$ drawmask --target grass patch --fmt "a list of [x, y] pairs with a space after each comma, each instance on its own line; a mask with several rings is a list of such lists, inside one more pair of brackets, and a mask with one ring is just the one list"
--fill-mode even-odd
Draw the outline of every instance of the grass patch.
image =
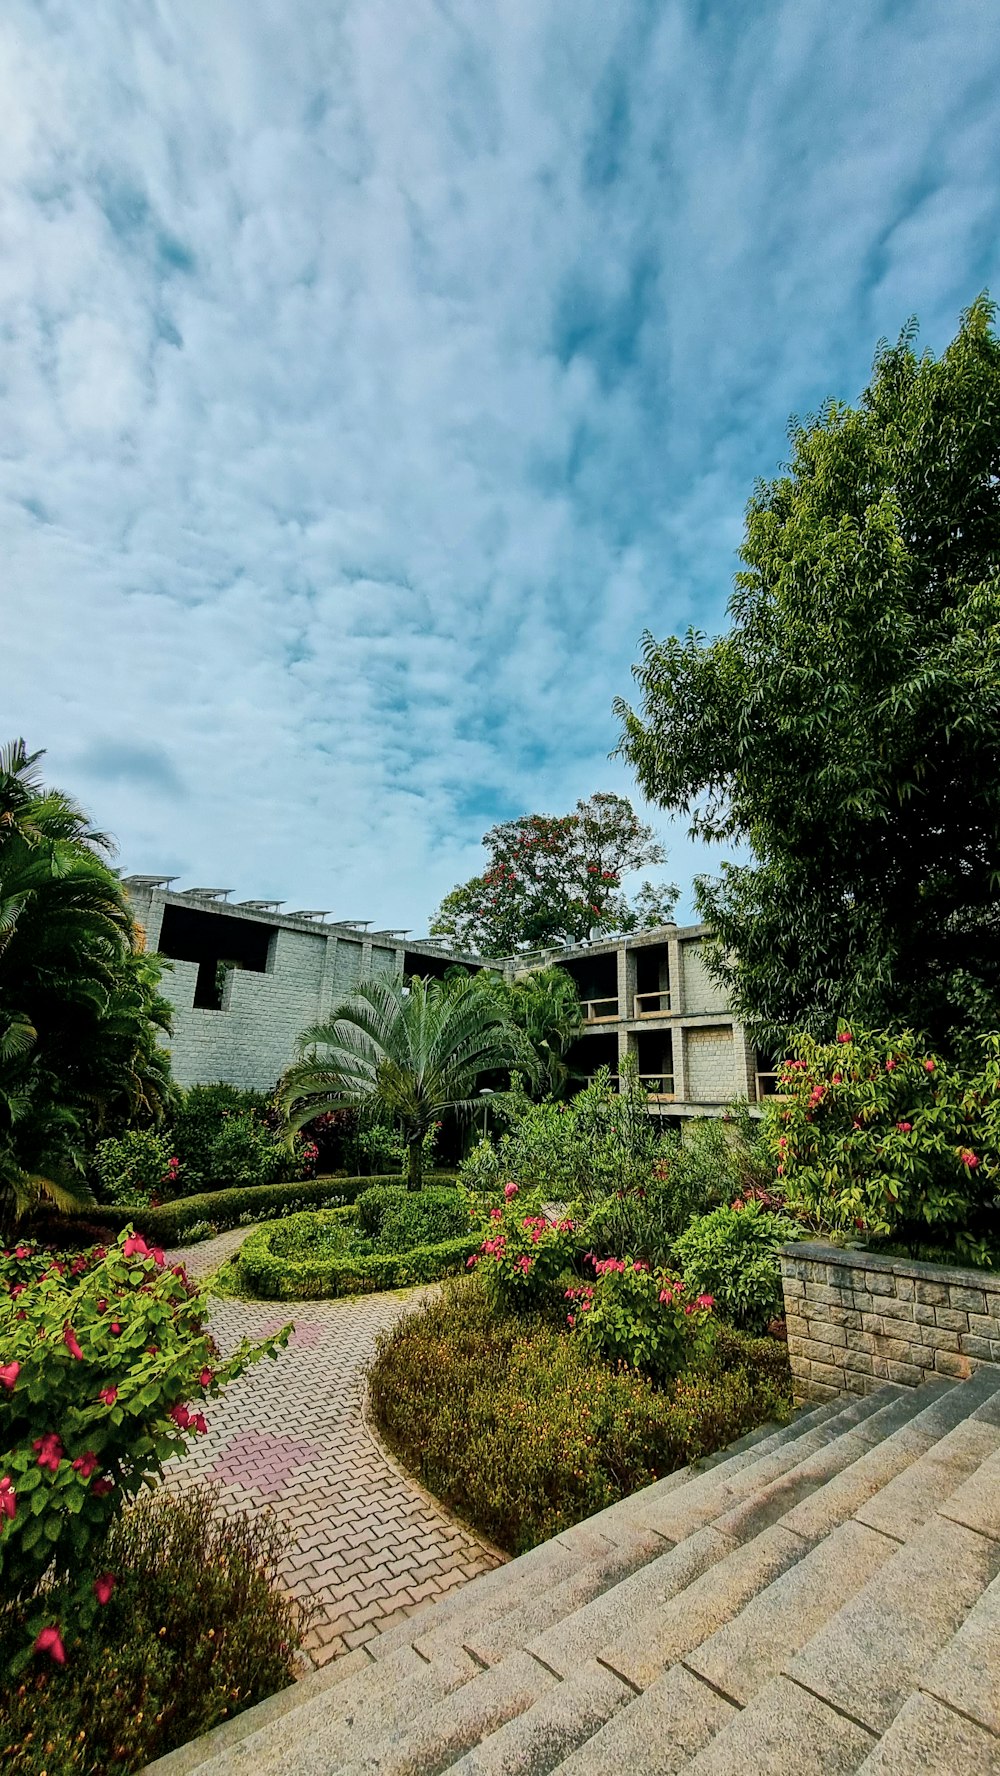
[[370, 1380], [371, 1412], [388, 1445], [434, 1495], [486, 1537], [511, 1553], [519, 1553], [699, 1456], [711, 1453], [767, 1419], [787, 1420], [792, 1409], [786, 1348], [772, 1339], [754, 1339], [721, 1326], [709, 1369], [686, 1374], [662, 1391], [637, 1373], [588, 1359], [574, 1338], [540, 1319], [498, 1315], [477, 1283], [464, 1281], [384, 1336]]

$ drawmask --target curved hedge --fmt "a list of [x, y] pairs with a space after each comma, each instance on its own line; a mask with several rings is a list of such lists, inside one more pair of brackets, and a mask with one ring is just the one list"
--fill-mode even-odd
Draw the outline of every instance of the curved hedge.
[[[93, 1217], [117, 1232], [131, 1224], [161, 1247], [179, 1244], [188, 1228], [207, 1220], [219, 1233], [239, 1224], [242, 1216], [251, 1214], [255, 1220], [265, 1220], [284, 1215], [293, 1206], [322, 1208], [350, 1202], [367, 1189], [383, 1185], [399, 1186], [404, 1181], [397, 1175], [330, 1178], [270, 1185], [242, 1186], [190, 1195], [155, 1207], [124, 1209], [105, 1204], [94, 1205]], [[427, 1172], [424, 1176], [426, 1184], [455, 1184], [456, 1174], [448, 1172]]]
[[254, 1229], [243, 1243], [235, 1261], [240, 1279], [259, 1297], [278, 1300], [309, 1299], [383, 1291], [433, 1281], [465, 1269], [470, 1255], [477, 1249], [482, 1235], [469, 1233], [434, 1245], [419, 1246], [400, 1253], [323, 1253], [316, 1257], [296, 1257], [273, 1248], [284, 1240], [302, 1239], [337, 1225], [351, 1226], [357, 1211], [350, 1207], [291, 1215], [276, 1226], [269, 1225]]

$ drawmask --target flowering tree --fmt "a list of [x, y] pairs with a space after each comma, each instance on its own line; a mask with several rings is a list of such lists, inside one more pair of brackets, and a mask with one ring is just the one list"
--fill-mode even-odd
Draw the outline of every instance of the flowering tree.
[[923, 1028], [935, 1046], [959, 1054], [965, 1033], [1000, 1028], [1000, 580], [1000, 353], [992, 303], [979, 299], [940, 359], [916, 351], [913, 328], [877, 355], [873, 377], [855, 409], [831, 400], [814, 420], [793, 426], [788, 471], [755, 489], [749, 505], [728, 635], [647, 638], [636, 674], [643, 703], [637, 712], [621, 701], [622, 748], [650, 800], [693, 816], [693, 830], [709, 839], [752, 846], [752, 858], [699, 885], [698, 906], [720, 938], [715, 964], [758, 1048], [782, 1050], [789, 1030], [806, 1028], [828, 1041], [842, 1016], [873, 1026]]
[[679, 891], [674, 886], [644, 883], [632, 905], [621, 891], [622, 875], [650, 864], [662, 864], [666, 857], [651, 828], [641, 822], [628, 800], [611, 793], [599, 793], [578, 802], [575, 811], [559, 818], [532, 813], [494, 827], [482, 839], [490, 857], [488, 870], [447, 894], [431, 924], [431, 933], [450, 936], [470, 951], [483, 956], [509, 955], [521, 948], [580, 941], [593, 930], [627, 931], [659, 925], [669, 919]]
[[[221, 1360], [205, 1327], [205, 1298], [190, 1286], [182, 1268], [166, 1266], [162, 1252], [128, 1231], [110, 1249], [98, 1248], [61, 1259], [26, 1242], [0, 1254], [0, 1592], [25, 1610], [26, 1637], [18, 1668], [35, 1653], [64, 1662], [66, 1632], [84, 1627], [113, 1594], [115, 1573], [100, 1569], [100, 1550], [114, 1515], [140, 1488], [158, 1478], [163, 1462], [208, 1428], [201, 1404], [251, 1363], [285, 1343], [290, 1329]], [[67, 1582], [65, 1614], [55, 1621], [41, 1580], [48, 1575]]]

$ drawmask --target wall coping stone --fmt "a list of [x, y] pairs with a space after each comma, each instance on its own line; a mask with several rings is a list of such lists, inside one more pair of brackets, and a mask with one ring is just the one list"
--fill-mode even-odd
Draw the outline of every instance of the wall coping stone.
[[927, 1281], [974, 1288], [1000, 1295], [1000, 1271], [987, 1271], [907, 1259], [894, 1255], [872, 1253], [856, 1247], [843, 1247], [820, 1241], [792, 1241], [778, 1248], [780, 1257], [799, 1261], [838, 1265], [845, 1268], [879, 1272]]

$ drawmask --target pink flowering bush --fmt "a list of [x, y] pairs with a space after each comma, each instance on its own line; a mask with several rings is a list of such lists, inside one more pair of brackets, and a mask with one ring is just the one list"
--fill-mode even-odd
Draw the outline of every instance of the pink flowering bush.
[[[205, 1327], [205, 1299], [190, 1286], [182, 1269], [167, 1267], [163, 1254], [129, 1229], [113, 1245], [59, 1258], [25, 1241], [0, 1256], [0, 1596], [24, 1604], [27, 1639], [17, 1663], [24, 1664], [34, 1652], [62, 1664], [67, 1628], [84, 1625], [109, 1602], [116, 1576], [101, 1565], [99, 1552], [122, 1505], [161, 1473], [163, 1463], [208, 1427], [201, 1406], [244, 1368], [287, 1341], [289, 1328], [257, 1345], [245, 1344], [222, 1362]], [[48, 1581], [59, 1582], [64, 1614], [54, 1621], [47, 1600]]]
[[589, 1255], [595, 1278], [594, 1283], [571, 1284], [564, 1292], [568, 1304], [567, 1321], [585, 1350], [612, 1363], [641, 1371], [660, 1384], [702, 1363], [711, 1351], [716, 1337], [711, 1295], [696, 1295], [681, 1278], [637, 1260], [615, 1258], [596, 1259]]
[[571, 1267], [579, 1244], [574, 1221], [568, 1217], [551, 1222], [545, 1216], [536, 1197], [526, 1196], [515, 1183], [505, 1184], [503, 1206], [494, 1205], [489, 1212], [488, 1229], [477, 1253], [468, 1258], [468, 1269], [478, 1271], [495, 1302], [503, 1308], [535, 1309], [550, 1303], [558, 1291], [558, 1285]]
[[1000, 1223], [997, 1184], [1000, 1177], [1000, 1037], [984, 1038], [984, 1067], [977, 1073], [962, 1072], [927, 1050], [912, 1032], [872, 1032], [843, 1028], [832, 1043], [822, 1044], [802, 1034], [779, 1076], [779, 1096], [769, 1102], [763, 1132], [790, 1209], [808, 1216], [815, 1226], [868, 1239], [891, 1239], [917, 1250], [929, 1241], [953, 1248], [966, 1262], [987, 1263], [1000, 1259]]

